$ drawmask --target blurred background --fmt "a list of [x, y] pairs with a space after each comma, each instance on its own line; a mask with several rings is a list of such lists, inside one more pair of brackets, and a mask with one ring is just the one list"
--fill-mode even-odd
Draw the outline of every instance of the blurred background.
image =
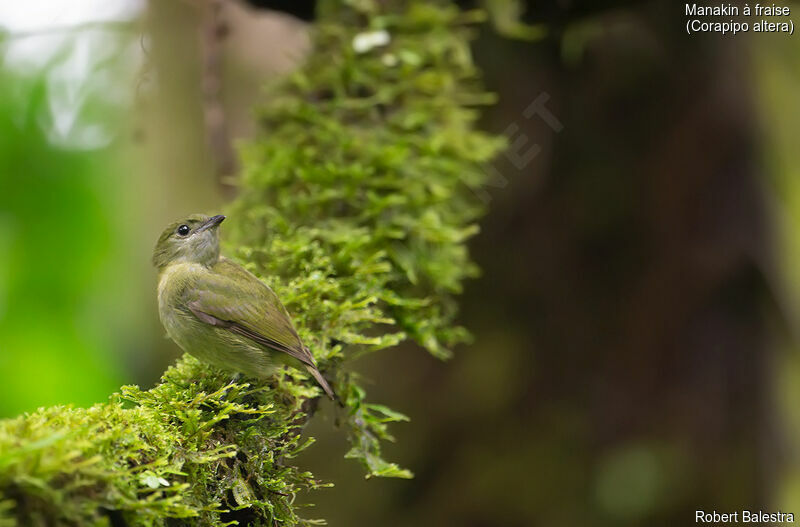
[[[473, 52], [499, 102], [484, 113], [483, 127], [507, 135], [512, 148], [493, 164], [488, 214], [470, 248], [484, 275], [468, 284], [461, 320], [476, 336], [446, 364], [411, 346], [367, 357], [356, 366], [372, 381], [371, 398], [411, 415], [412, 422], [394, 427], [397, 442], [386, 454], [417, 473], [414, 481], [364, 480], [360, 466], [343, 459], [345, 439], [327, 406], [309, 429], [319, 442], [301, 457], [303, 465], [337, 486], [308, 497], [318, 505], [306, 515], [328, 518], [330, 525], [577, 526], [669, 526], [694, 524], [694, 509], [800, 511], [800, 358], [797, 344], [800, 283], [800, 41], [784, 34], [686, 37], [682, 4], [670, 2], [567, 2], [527, 1], [523, 22], [548, 26], [548, 37], [532, 42], [500, 36], [490, 24], [483, 26]], [[179, 353], [158, 324], [150, 250], [163, 225], [189, 212], [215, 212], [229, 199], [236, 161], [232, 146], [254, 133], [251, 110], [265, 81], [292, 70], [308, 51], [313, 2], [30, 0], [0, 3], [0, 418], [55, 404], [87, 405], [103, 401], [122, 384], [152, 385]]]

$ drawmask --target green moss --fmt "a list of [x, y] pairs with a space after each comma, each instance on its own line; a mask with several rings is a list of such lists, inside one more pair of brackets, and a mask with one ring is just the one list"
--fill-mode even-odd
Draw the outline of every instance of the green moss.
[[108, 403], [84, 409], [57, 406], [4, 422], [0, 431], [0, 490], [11, 504], [7, 506], [8, 525], [109, 525], [112, 518], [124, 518], [126, 524], [138, 526], [163, 525], [166, 518], [189, 519], [185, 525], [216, 524], [227, 519], [280, 519], [292, 524], [298, 521], [290, 502], [298, 490], [320, 486], [310, 475], [285, 462], [306, 446], [298, 436], [305, 417], [302, 405], [315, 391], [282, 377], [272, 386], [229, 383], [231, 375], [215, 370], [187, 357], [165, 373], [161, 384], [146, 392], [132, 386], [126, 387]]
[[[263, 134], [242, 150], [243, 172], [238, 199], [231, 205], [227, 250], [274, 287], [294, 316], [298, 329], [328, 375], [344, 404], [351, 449], [345, 454], [360, 461], [369, 476], [411, 477], [411, 473], [381, 458], [380, 441], [390, 439], [387, 424], [407, 418], [387, 407], [366, 402], [366, 393], [346, 367], [350, 359], [413, 339], [437, 357], [448, 358], [451, 347], [469, 336], [453, 323], [462, 280], [477, 273], [464, 245], [483, 209], [473, 190], [486, 181], [482, 167], [504, 143], [475, 129], [476, 105], [492, 101], [480, 88], [470, 56], [467, 25], [479, 18], [442, 2], [323, 2], [316, 28], [316, 46], [304, 67], [289, 79], [269, 89], [259, 116]], [[293, 501], [297, 493], [322, 485], [292, 463], [293, 457], [310, 443], [299, 436], [321, 392], [302, 372], [288, 371], [266, 385], [249, 379], [230, 384], [230, 376], [185, 357], [149, 392], [126, 386], [110, 402], [85, 409], [62, 407], [46, 409], [0, 424], [0, 525], [249, 525], [302, 524]], [[387, 31], [390, 42], [361, 53], [354, 49], [353, 38], [370, 31]]]

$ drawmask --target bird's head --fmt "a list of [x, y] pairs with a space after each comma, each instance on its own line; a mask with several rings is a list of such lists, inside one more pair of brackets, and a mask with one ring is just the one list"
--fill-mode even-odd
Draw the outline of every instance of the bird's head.
[[226, 217], [222, 215], [208, 216], [197, 214], [175, 222], [168, 226], [161, 235], [155, 247], [152, 262], [160, 270], [172, 263], [195, 263], [205, 265], [211, 265], [219, 259], [219, 246], [218, 227]]

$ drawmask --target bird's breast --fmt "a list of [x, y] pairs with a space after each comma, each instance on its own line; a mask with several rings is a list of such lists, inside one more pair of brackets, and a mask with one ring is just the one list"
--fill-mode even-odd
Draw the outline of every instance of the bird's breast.
[[184, 302], [185, 291], [201, 273], [208, 272], [206, 268], [199, 264], [187, 263], [177, 263], [169, 266], [161, 272], [158, 287], [158, 293], [159, 315], [169, 336], [175, 339], [181, 319], [185, 318], [184, 314], [185, 309]]

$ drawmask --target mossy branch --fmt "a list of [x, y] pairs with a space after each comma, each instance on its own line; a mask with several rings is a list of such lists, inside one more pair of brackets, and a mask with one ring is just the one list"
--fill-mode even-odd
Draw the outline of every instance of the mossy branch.
[[[484, 208], [472, 190], [486, 182], [482, 166], [504, 145], [502, 140], [475, 130], [476, 106], [492, 101], [480, 88], [468, 45], [469, 24], [480, 18], [444, 2], [362, 0], [321, 4], [314, 51], [300, 71], [271, 90], [259, 118], [266, 133], [241, 150], [243, 170], [239, 193], [226, 222], [227, 251], [274, 288], [290, 310], [301, 334], [342, 399], [351, 448], [346, 455], [362, 462], [368, 476], [410, 477], [411, 473], [381, 458], [380, 441], [391, 439], [386, 424], [407, 418], [385, 406], [367, 403], [365, 391], [346, 367], [350, 359], [412, 339], [441, 359], [449, 356], [449, 349], [469, 335], [453, 323], [462, 280], [477, 273], [464, 246]], [[250, 379], [232, 383], [230, 375], [186, 357], [167, 371], [155, 389], [125, 387], [108, 402], [88, 408], [54, 407], [0, 423], [0, 525], [305, 525], [294, 502], [297, 493], [324, 485], [291, 461], [311, 441], [300, 436], [321, 391], [300, 371], [286, 371], [267, 384]]]

